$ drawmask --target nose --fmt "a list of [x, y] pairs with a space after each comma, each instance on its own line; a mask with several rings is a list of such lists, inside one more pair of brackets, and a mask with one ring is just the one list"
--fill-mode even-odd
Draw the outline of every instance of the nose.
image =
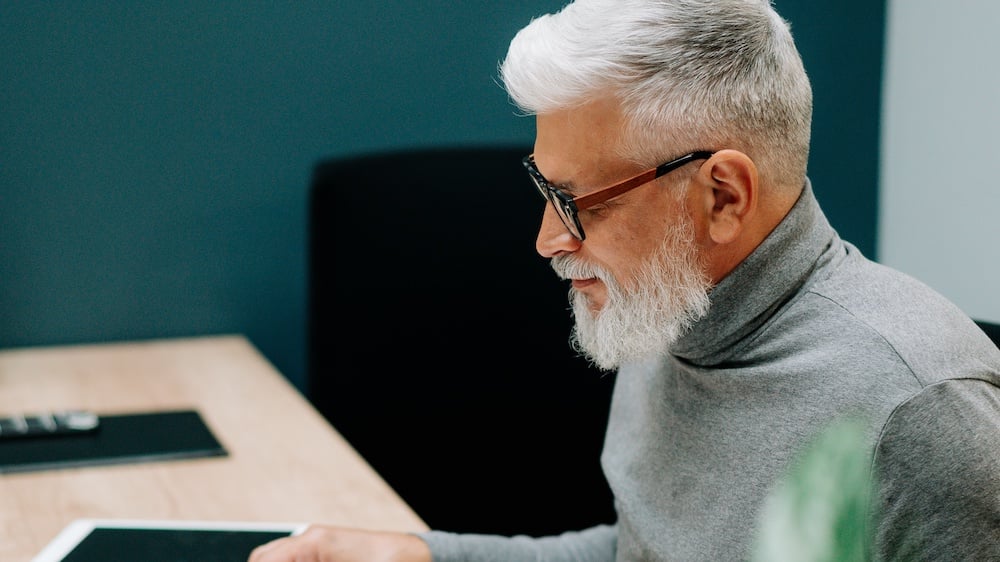
[[572, 235], [563, 223], [550, 203], [546, 203], [538, 235], [536, 239], [536, 252], [544, 258], [551, 258], [566, 252], [574, 252], [578, 250], [582, 242]]

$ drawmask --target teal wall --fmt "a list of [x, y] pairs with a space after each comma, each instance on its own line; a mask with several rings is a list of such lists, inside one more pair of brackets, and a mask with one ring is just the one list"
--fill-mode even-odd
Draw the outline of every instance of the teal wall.
[[[92, 342], [222, 333], [245, 333], [297, 387], [305, 383], [307, 212], [308, 181], [312, 165], [322, 157], [418, 145], [532, 141], [532, 120], [517, 117], [494, 78], [511, 36], [534, 15], [562, 7], [559, 1], [458, 2], [398, 0], [389, 2], [0, 2], [0, 347]], [[842, 235], [873, 255], [875, 244], [878, 103], [883, 17], [882, 4], [851, 0], [832, 7], [801, 0], [780, 0], [775, 5], [791, 22], [816, 88], [815, 146], [811, 162], [816, 190]]]

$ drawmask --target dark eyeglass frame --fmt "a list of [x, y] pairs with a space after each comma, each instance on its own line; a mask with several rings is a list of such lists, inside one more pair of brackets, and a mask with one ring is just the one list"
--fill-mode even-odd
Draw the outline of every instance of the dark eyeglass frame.
[[556, 187], [543, 176], [536, 167], [533, 154], [523, 157], [522, 162], [541, 196], [553, 205], [562, 222], [574, 237], [581, 241], [585, 240], [585, 234], [578, 213], [597, 204], [602, 203], [648, 183], [692, 161], [709, 158], [715, 153], [711, 151], [695, 151], [665, 163], [611, 186], [597, 190], [582, 196], [573, 197]]

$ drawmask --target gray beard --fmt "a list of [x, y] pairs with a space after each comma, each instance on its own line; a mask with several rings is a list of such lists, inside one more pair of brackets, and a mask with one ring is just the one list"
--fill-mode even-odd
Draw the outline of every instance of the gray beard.
[[656, 355], [665, 355], [672, 344], [696, 321], [708, 312], [711, 281], [700, 262], [693, 236], [693, 227], [688, 220], [672, 226], [659, 250], [641, 265], [630, 287], [626, 287], [616, 281], [609, 272], [595, 265], [588, 264], [569, 254], [553, 258], [551, 264], [561, 278], [599, 278], [607, 288], [607, 301], [599, 313], [592, 312], [586, 295], [571, 288], [569, 294], [575, 320], [571, 341], [572, 347], [600, 369], [607, 371], [617, 370], [624, 362], [641, 360]]

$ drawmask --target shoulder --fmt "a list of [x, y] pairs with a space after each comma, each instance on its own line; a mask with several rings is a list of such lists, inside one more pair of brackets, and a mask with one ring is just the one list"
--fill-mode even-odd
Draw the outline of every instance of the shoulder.
[[[923, 387], [949, 379], [958, 379], [986, 371], [1000, 374], [1000, 351], [967, 314], [951, 301], [922, 282], [904, 273], [869, 260], [856, 252], [848, 252], [848, 257], [833, 271], [810, 287], [804, 300], [812, 312], [821, 311], [824, 324], [837, 332], [836, 336], [863, 350], [875, 350], [878, 343], [882, 352], [896, 356], [913, 374]], [[936, 392], [930, 391], [926, 398], [934, 396]]]
[[899, 405], [886, 421], [877, 445], [875, 461], [912, 462], [917, 466], [925, 466], [935, 458], [950, 459], [950, 464], [960, 461], [968, 462], [974, 460], [1000, 469], [1000, 414], [1000, 387], [996, 378], [986, 372], [982, 377], [951, 379], [929, 385]]
[[927, 386], [898, 407], [887, 420], [876, 446], [874, 462], [877, 489], [875, 541], [878, 559], [932, 560], [949, 559], [1000, 559], [1000, 390], [995, 379], [985, 377], [948, 380]]

